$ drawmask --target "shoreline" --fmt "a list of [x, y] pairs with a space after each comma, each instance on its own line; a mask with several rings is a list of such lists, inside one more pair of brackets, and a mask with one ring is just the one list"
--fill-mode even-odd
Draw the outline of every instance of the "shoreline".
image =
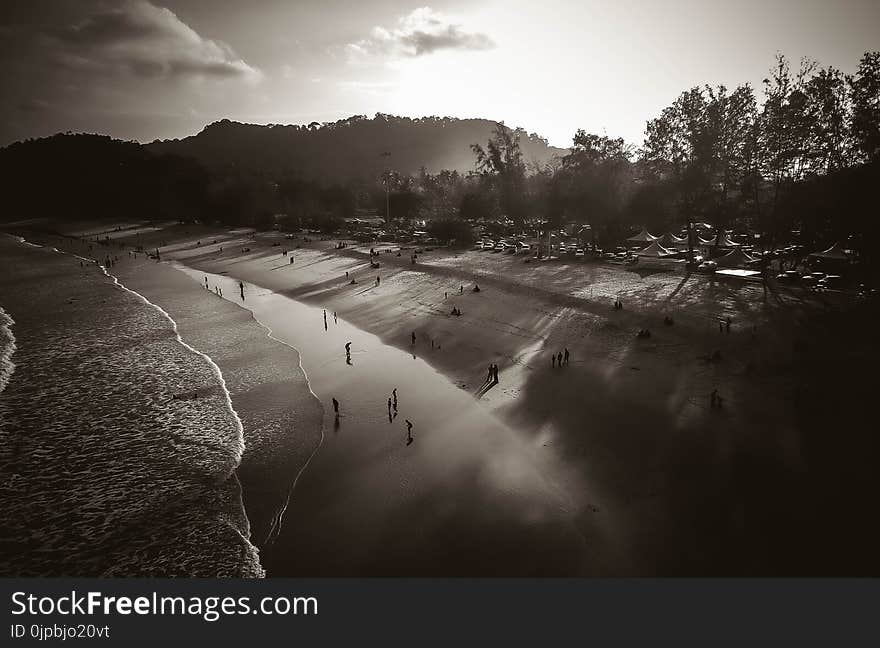
[[[129, 283], [137, 286], [178, 316], [183, 336], [208, 353], [218, 365], [225, 376], [244, 427], [245, 449], [237, 472], [243, 486], [245, 509], [251, 522], [253, 541], [260, 549], [269, 543], [276, 527], [280, 524], [292, 487], [321, 445], [324, 432], [320, 421], [323, 417], [322, 406], [312, 391], [302, 368], [299, 351], [276, 340], [267, 327], [256, 319], [250, 311], [220, 299], [172, 265], [155, 263], [141, 260], [122, 264], [120, 271]], [[201, 304], [199, 308], [192, 308], [192, 303]]]

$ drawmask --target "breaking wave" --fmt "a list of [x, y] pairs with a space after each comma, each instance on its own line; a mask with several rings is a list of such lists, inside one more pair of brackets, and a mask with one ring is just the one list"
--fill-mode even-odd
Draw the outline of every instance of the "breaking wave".
[[15, 365], [12, 361], [11, 358], [16, 349], [15, 337], [12, 331], [13, 320], [4, 309], [0, 305], [0, 393], [2, 393], [11, 379], [12, 375], [15, 370]]

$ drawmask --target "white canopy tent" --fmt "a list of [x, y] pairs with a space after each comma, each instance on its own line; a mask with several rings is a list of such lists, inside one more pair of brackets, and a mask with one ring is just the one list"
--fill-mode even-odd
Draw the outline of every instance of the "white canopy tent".
[[646, 229], [642, 229], [642, 231], [637, 234], [633, 236], [628, 238], [627, 241], [635, 243], [649, 243], [655, 241], [658, 237], [651, 234]]
[[741, 246], [730, 238], [728, 233], [723, 232], [720, 237], [714, 237], [707, 240], [700, 239], [701, 245], [707, 245], [712, 246], [723, 247], [732, 248]]
[[850, 257], [842, 248], [839, 243], [836, 243], [824, 251], [811, 253], [809, 257], [813, 259], [818, 259], [832, 261], [849, 261]]
[[667, 233], [661, 236], [657, 241], [661, 246], [666, 247], [671, 247], [683, 245], [687, 244], [687, 239], [678, 237], [671, 233], [667, 232]]
[[725, 267], [729, 268], [744, 267], [756, 261], [756, 259], [747, 254], [739, 248], [737, 248], [728, 253], [723, 256], [713, 259], [719, 267]]
[[639, 257], [660, 258], [666, 257], [675, 254], [675, 253], [663, 247], [655, 240], [650, 245], [636, 253]]

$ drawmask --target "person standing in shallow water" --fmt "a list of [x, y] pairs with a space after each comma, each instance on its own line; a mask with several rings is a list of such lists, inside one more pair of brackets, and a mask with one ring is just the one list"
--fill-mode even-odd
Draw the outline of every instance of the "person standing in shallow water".
[[334, 397], [333, 396], [332, 400], [335, 416], [337, 419], [339, 416], [339, 404], [338, 400]]
[[244, 287], [243, 282], [240, 281], [239, 283], [241, 300], [244, 301], [245, 298], [244, 293]]

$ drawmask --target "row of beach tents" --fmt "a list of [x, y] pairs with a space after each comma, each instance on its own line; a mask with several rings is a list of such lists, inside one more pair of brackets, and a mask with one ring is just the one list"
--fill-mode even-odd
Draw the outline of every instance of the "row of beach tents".
[[[627, 241], [635, 244], [642, 243], [656, 243], [664, 248], [686, 244], [688, 239], [679, 237], [671, 233], [667, 233], [660, 236], [655, 236], [643, 228], [639, 233], [627, 239]], [[705, 239], [697, 237], [697, 245], [717, 245], [717, 247], [727, 247], [732, 248], [740, 246], [730, 238], [725, 231], [717, 241], [715, 238]]]
[[[646, 247], [637, 252], [638, 257], [661, 258], [675, 255], [676, 251], [668, 248], [679, 246], [687, 243], [687, 239], [678, 237], [671, 233], [667, 233], [661, 236], [654, 236], [645, 229], [638, 233], [626, 240], [632, 243], [649, 243]], [[705, 239], [698, 238], [698, 245], [705, 246], [710, 245], [731, 250], [727, 254], [713, 259], [719, 267], [743, 267], [759, 260], [743, 251], [740, 244], [730, 239], [728, 233], [724, 232], [719, 238]], [[852, 259], [838, 242], [827, 249], [809, 254], [809, 259], [832, 262], [848, 262]]]

